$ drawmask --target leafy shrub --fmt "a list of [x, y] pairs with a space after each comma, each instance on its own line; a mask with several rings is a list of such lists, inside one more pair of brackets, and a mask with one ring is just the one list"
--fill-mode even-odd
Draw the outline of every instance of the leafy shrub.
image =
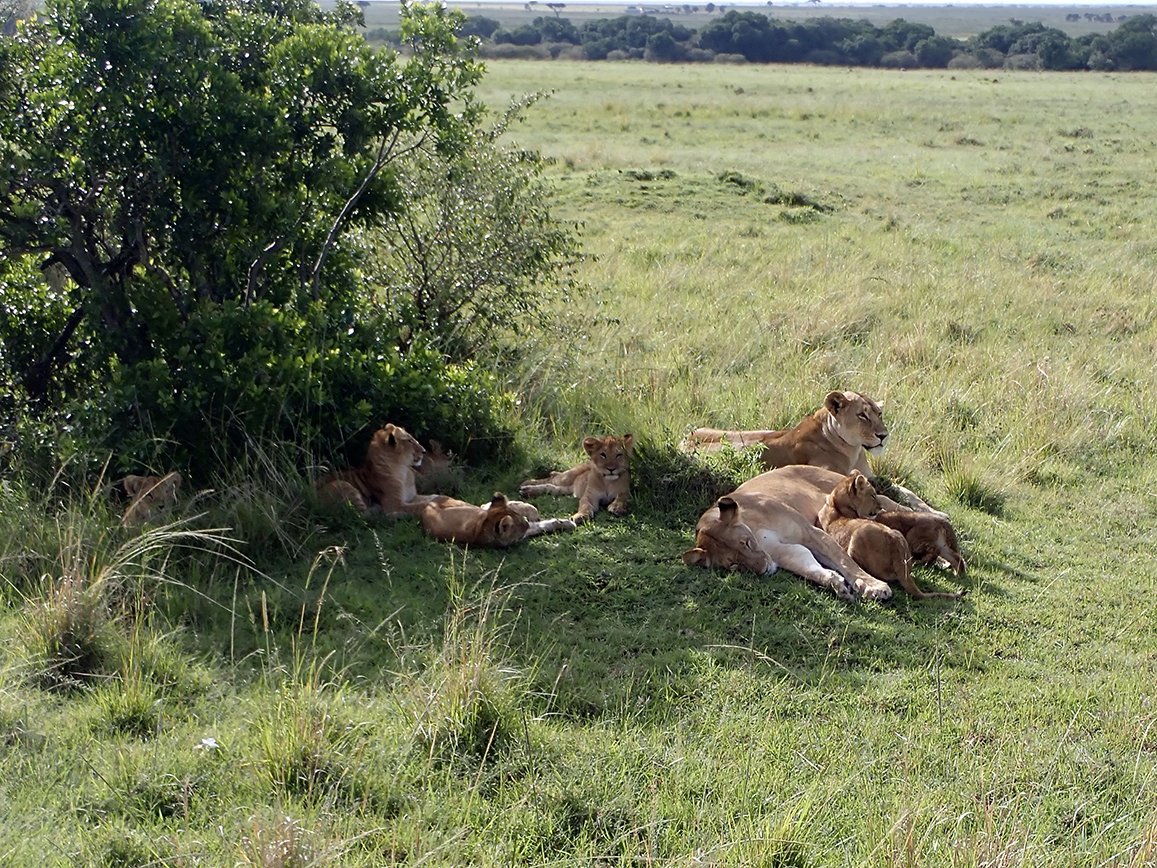
[[[112, 452], [115, 470], [182, 468], [194, 480], [207, 480], [223, 458], [252, 438], [297, 443], [310, 453], [338, 451], [389, 420], [465, 453], [508, 443], [498, 382], [472, 361], [470, 327], [488, 331], [534, 310], [529, 288], [548, 275], [567, 241], [552, 225], [533, 180], [533, 159], [491, 148], [496, 131], [482, 131], [471, 91], [482, 70], [453, 35], [463, 16], [431, 5], [406, 6], [401, 19], [407, 54], [371, 50], [354, 30], [359, 12], [347, 3], [328, 13], [311, 4], [280, 6], [103, 0], [62, 0], [3, 47], [4, 80], [0, 82], [1, 238], [7, 253], [0, 275], [0, 441], [49, 446], [52, 459], [76, 453], [95, 464]], [[452, 217], [469, 225], [454, 235], [424, 235], [423, 262], [445, 282], [459, 263], [442, 260], [443, 241], [502, 239], [478, 250], [490, 268], [470, 289], [486, 284], [493, 299], [518, 298], [495, 320], [490, 303], [460, 310], [453, 321], [407, 316], [399, 327], [397, 308], [375, 304], [365, 291], [355, 233], [386, 217], [419, 221], [429, 181], [461, 195]], [[547, 240], [545, 249], [509, 231], [524, 224]], [[99, 195], [81, 190], [89, 177], [100, 177]], [[494, 173], [494, 188], [478, 186], [483, 171]], [[173, 117], [180, 118], [182, 136], [171, 135]]]

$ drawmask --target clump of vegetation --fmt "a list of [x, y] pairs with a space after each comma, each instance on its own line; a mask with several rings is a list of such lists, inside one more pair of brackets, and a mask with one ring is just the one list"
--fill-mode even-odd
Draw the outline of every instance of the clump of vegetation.
[[[496, 450], [509, 442], [506, 397], [492, 371], [473, 358], [479, 346], [541, 312], [547, 284], [573, 252], [571, 237], [546, 208], [533, 154], [504, 149], [496, 142], [515, 113], [488, 129], [472, 92], [482, 69], [453, 34], [462, 17], [434, 4], [408, 6], [401, 32], [408, 52], [374, 51], [355, 29], [361, 15], [351, 3], [327, 12], [312, 4], [137, 2], [132, 11], [107, 0], [55, 0], [15, 38], [0, 42], [0, 163], [0, 237], [6, 252], [0, 271], [0, 381], [9, 395], [0, 404], [0, 427], [22, 445], [48, 441], [29, 420], [49, 420], [59, 455], [113, 456], [114, 468], [178, 467], [202, 482], [219, 469], [217, 462], [255, 437], [331, 456], [391, 420], [462, 451]], [[366, 232], [391, 266], [375, 277], [362, 267]]]
[[465, 599], [461, 575], [451, 575], [452, 603], [445, 620], [441, 641], [430, 658], [415, 661], [418, 668], [404, 675], [405, 712], [411, 725], [414, 747], [430, 761], [461, 771], [478, 770], [508, 753], [512, 746], [522, 741], [527, 682], [526, 676], [504, 662], [506, 628], [501, 620], [513, 589], [493, 585], [476, 602]]

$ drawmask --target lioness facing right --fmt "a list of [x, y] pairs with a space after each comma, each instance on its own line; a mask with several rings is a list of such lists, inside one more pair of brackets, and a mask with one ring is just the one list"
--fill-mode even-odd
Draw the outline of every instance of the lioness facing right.
[[[882, 452], [889, 434], [883, 419], [882, 405], [866, 395], [852, 391], [830, 391], [820, 408], [790, 429], [730, 431], [710, 428], [698, 428], [692, 431], [683, 445], [684, 451], [717, 451], [726, 442], [737, 448], [761, 446], [761, 462], [768, 470], [791, 465], [806, 465], [824, 468], [845, 475], [856, 469], [869, 479], [875, 478], [867, 455]], [[893, 482], [894, 487], [911, 507], [926, 512], [937, 512], [912, 491]]]
[[429, 504], [446, 498], [441, 495], [418, 495], [416, 488], [416, 469], [423, 463], [426, 451], [415, 438], [400, 426], [389, 423], [374, 433], [367, 447], [366, 457], [360, 466], [344, 470], [331, 472], [318, 481], [317, 489], [322, 500], [334, 504], [347, 503], [364, 513], [379, 510], [387, 516], [417, 515]]
[[578, 509], [571, 518], [576, 524], [592, 518], [604, 504], [612, 514], [622, 516], [628, 512], [630, 493], [629, 461], [633, 448], [633, 435], [629, 433], [620, 438], [613, 436], [584, 438], [583, 448], [590, 457], [588, 461], [569, 470], [552, 472], [547, 478], [525, 480], [520, 486], [520, 493], [524, 498], [543, 494], [572, 495], [579, 499]]
[[833, 487], [819, 512], [818, 521], [821, 528], [834, 538], [865, 571], [878, 579], [889, 582], [896, 581], [915, 599], [938, 598], [960, 599], [962, 592], [924, 592], [916, 584], [911, 575], [912, 555], [904, 535], [899, 531], [873, 520], [881, 511], [878, 497], [870, 480], [856, 470]]

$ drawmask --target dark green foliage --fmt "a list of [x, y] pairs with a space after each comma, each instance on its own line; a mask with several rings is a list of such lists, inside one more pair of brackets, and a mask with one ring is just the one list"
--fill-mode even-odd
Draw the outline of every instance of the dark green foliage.
[[1074, 37], [1040, 23], [1015, 20], [984, 31], [967, 41], [937, 34], [931, 26], [897, 19], [880, 28], [865, 20], [822, 17], [799, 21], [773, 19], [759, 12], [730, 9], [697, 31], [650, 14], [586, 21], [576, 30], [567, 19], [540, 17], [511, 31], [496, 27], [486, 34], [485, 19], [469, 19], [462, 32], [511, 44], [569, 43], [580, 45], [588, 60], [628, 58], [658, 62], [739, 59], [759, 63], [807, 63], [831, 65], [944, 68], [957, 57], [966, 66], [1048, 69], [1157, 70], [1157, 20], [1150, 14], [1122, 17], [1121, 26], [1109, 33]]
[[[495, 380], [468, 360], [476, 339], [465, 332], [497, 324], [458, 299], [455, 321], [378, 304], [364, 289], [354, 231], [387, 220], [422, 223], [421, 189], [474, 197], [483, 173], [492, 171], [499, 208], [471, 211], [470, 236], [458, 235], [464, 250], [479, 238], [501, 239], [512, 256], [498, 261], [488, 247], [489, 268], [469, 285], [518, 302], [503, 309], [502, 327], [535, 308], [534, 294], [572, 244], [541, 205], [532, 159], [503, 154], [493, 143], [498, 131], [479, 131], [471, 90], [481, 72], [453, 35], [462, 18], [438, 6], [406, 10], [402, 30], [409, 56], [373, 51], [353, 28], [361, 19], [352, 5], [325, 12], [307, 0], [285, 4], [149, 0], [55, 0], [19, 38], [0, 42], [0, 337], [0, 437], [30, 454], [38, 443], [53, 443], [59, 454], [114, 455], [115, 470], [178, 466], [203, 481], [226, 456], [253, 438], [295, 442], [315, 454], [340, 450], [388, 420], [475, 454], [507, 441]], [[415, 269], [446, 276], [454, 266], [427, 235], [420, 252], [408, 251]], [[514, 225], [538, 233], [527, 245], [508, 230]]]

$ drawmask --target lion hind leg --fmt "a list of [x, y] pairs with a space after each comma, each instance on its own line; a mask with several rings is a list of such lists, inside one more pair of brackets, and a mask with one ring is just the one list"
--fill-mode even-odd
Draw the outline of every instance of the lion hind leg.
[[320, 487], [318, 494], [322, 502], [331, 506], [351, 505], [362, 513], [369, 513], [372, 507], [360, 490], [350, 482], [343, 480], [333, 480]]
[[531, 497], [543, 495], [572, 495], [573, 491], [571, 487], [566, 487], [560, 486], [548, 480], [529, 480], [522, 483], [519, 488], [519, 492], [522, 497]]
[[851, 580], [837, 571], [825, 568], [817, 559], [811, 550], [804, 545], [764, 540], [761, 545], [764, 550], [780, 567], [798, 575], [810, 582], [831, 591], [840, 599], [852, 600], [856, 595], [856, 589]]

